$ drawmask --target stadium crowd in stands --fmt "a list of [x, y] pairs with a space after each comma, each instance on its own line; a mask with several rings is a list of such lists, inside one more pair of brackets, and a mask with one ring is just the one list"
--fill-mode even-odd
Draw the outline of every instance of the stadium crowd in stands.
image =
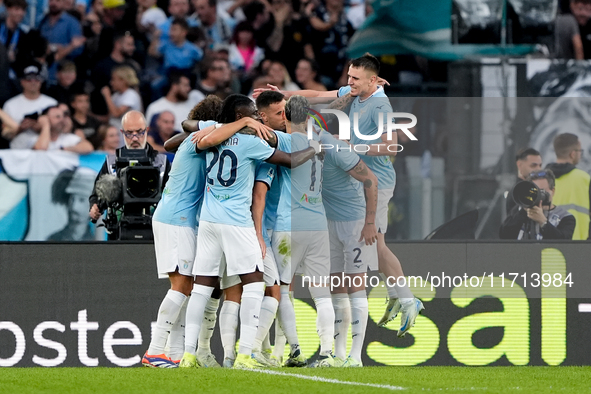
[[[120, 116], [129, 109], [148, 110], [147, 117], [154, 128], [152, 138], [159, 142], [172, 132], [159, 130], [161, 123], [154, 116], [165, 110], [174, 116], [174, 131], [180, 131], [181, 117], [208, 94], [215, 94], [222, 99], [233, 93], [249, 94], [255, 88], [271, 83], [283, 90], [312, 89], [318, 90], [333, 89], [346, 84], [347, 46], [353, 34], [372, 10], [368, 2], [337, 0], [132, 0], [44, 0], [33, 2], [22, 0], [5, 0], [0, 10], [0, 104], [3, 108], [3, 130], [0, 148], [9, 148], [14, 137], [25, 131], [40, 132], [41, 128], [36, 118], [50, 106], [60, 103], [69, 106], [64, 115], [73, 125], [71, 132], [92, 143], [95, 149], [100, 149], [106, 134], [97, 132], [102, 124], [119, 128]], [[571, 0], [561, 3], [562, 15], [556, 20], [555, 43], [561, 47], [552, 51], [553, 57], [590, 58], [587, 32], [591, 13], [591, 0]], [[430, 78], [427, 70], [411, 56], [389, 56], [382, 59], [384, 71], [405, 67], [423, 74], [423, 80]], [[382, 75], [391, 82], [397, 82], [397, 76]], [[9, 119], [13, 120], [19, 125], [15, 129]]]
[[[41, 133], [39, 117], [48, 107], [64, 103], [64, 116], [73, 126], [70, 131], [100, 150], [107, 134], [101, 126], [110, 125], [120, 129], [120, 117], [128, 110], [147, 110], [147, 117], [153, 128], [151, 138], [159, 145], [177, 130], [191, 108], [208, 94], [214, 94], [223, 99], [233, 93], [249, 94], [253, 88], [272, 83], [282, 89], [329, 89], [346, 84], [346, 47], [367, 8], [361, 4], [346, 5], [344, 0], [319, 1], [255, 0], [216, 1], [212, 0], [127, 1], [123, 0], [48, 0], [30, 3], [25, 0], [6, 0], [0, 10], [0, 78], [4, 85], [0, 92], [3, 126], [0, 148], [16, 147], [12, 142], [22, 132]], [[169, 130], [170, 116], [174, 117], [174, 130]], [[164, 111], [166, 119], [157, 118]], [[60, 148], [59, 143], [48, 146]]]

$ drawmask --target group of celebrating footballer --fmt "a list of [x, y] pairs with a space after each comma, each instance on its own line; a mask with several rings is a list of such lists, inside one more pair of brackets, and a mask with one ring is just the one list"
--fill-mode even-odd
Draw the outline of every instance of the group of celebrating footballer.
[[[394, 192], [395, 172], [389, 157], [395, 153], [381, 147], [397, 143], [384, 134], [372, 140], [356, 141], [357, 133], [348, 141], [338, 140], [319, 126], [308, 136], [309, 98], [338, 99], [330, 105], [334, 108], [350, 107], [349, 114], [359, 113], [358, 131], [367, 136], [377, 135], [379, 112], [393, 112], [379, 77], [379, 60], [368, 54], [352, 61], [348, 73], [348, 86], [329, 92], [310, 91], [282, 92], [273, 86], [255, 90], [256, 105], [245, 95], [232, 95], [223, 101], [211, 95], [195, 107], [183, 123], [184, 132], [168, 141], [164, 147], [176, 153], [165, 189], [153, 217], [154, 242], [159, 276], [170, 278], [171, 286], [160, 306], [150, 345], [141, 362], [148, 367], [220, 367], [209, 348], [222, 292], [224, 296], [219, 318], [224, 357], [223, 366], [246, 369], [279, 366], [303, 367], [309, 364], [299, 345], [294, 307], [290, 295], [290, 285], [295, 274], [302, 274], [309, 280], [308, 289], [316, 307], [320, 352], [310, 367], [359, 367], [368, 317], [368, 302], [363, 280], [351, 280], [350, 285], [331, 289], [324, 278], [339, 274], [351, 278], [366, 275], [368, 270], [379, 270], [387, 285], [389, 303], [379, 325], [385, 325], [401, 312], [401, 325], [397, 336], [403, 336], [412, 326], [423, 305], [406, 286], [398, 285], [396, 279], [404, 275], [399, 261], [386, 245], [384, 237], [388, 221], [388, 204]], [[274, 349], [269, 344], [269, 330], [277, 318]], [[359, 143], [369, 145], [361, 155], [350, 147]], [[348, 355], [346, 350], [349, 325], [352, 332], [352, 345]], [[236, 332], [240, 320], [240, 344], [236, 355]], [[284, 364], [283, 351], [286, 341], [291, 350]]]

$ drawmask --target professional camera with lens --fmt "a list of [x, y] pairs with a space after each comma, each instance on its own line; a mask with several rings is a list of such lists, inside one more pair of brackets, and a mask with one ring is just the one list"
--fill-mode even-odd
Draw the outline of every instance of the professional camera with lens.
[[524, 209], [531, 208], [539, 205], [541, 201], [543, 206], [550, 206], [551, 204], [549, 193], [545, 190], [538, 187], [534, 182], [528, 181], [521, 181], [515, 185], [512, 192], [513, 198], [517, 205], [518, 205]]
[[118, 199], [109, 203], [108, 215], [105, 224], [110, 235], [109, 239], [130, 240], [153, 240], [152, 225], [152, 217], [153, 211], [161, 197], [162, 178], [160, 169], [147, 154], [146, 149], [133, 149], [121, 148], [115, 162], [116, 177], [121, 187], [121, 192]]

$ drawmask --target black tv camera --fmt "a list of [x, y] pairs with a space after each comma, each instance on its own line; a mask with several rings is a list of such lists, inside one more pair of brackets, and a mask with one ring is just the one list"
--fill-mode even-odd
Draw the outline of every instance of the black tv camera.
[[153, 161], [147, 154], [146, 149], [133, 149], [121, 148], [118, 152], [115, 163], [116, 178], [120, 182], [121, 192], [117, 200], [109, 203], [108, 215], [105, 224], [110, 235], [108, 239], [127, 240], [153, 240], [152, 223], [153, 212], [161, 197], [162, 176], [159, 168], [154, 166]]

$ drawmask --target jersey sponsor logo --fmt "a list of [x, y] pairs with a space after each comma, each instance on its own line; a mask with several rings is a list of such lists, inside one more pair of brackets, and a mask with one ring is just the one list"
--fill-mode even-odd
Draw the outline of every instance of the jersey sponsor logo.
[[307, 203], [314, 204], [322, 203], [322, 197], [309, 197], [305, 192], [300, 199], [299, 201], [300, 203], [304, 201]]
[[209, 186], [207, 188], [208, 193], [212, 193], [210, 194], [219, 201], [224, 201], [229, 199], [232, 197], [228, 194], [217, 194], [213, 192]]

